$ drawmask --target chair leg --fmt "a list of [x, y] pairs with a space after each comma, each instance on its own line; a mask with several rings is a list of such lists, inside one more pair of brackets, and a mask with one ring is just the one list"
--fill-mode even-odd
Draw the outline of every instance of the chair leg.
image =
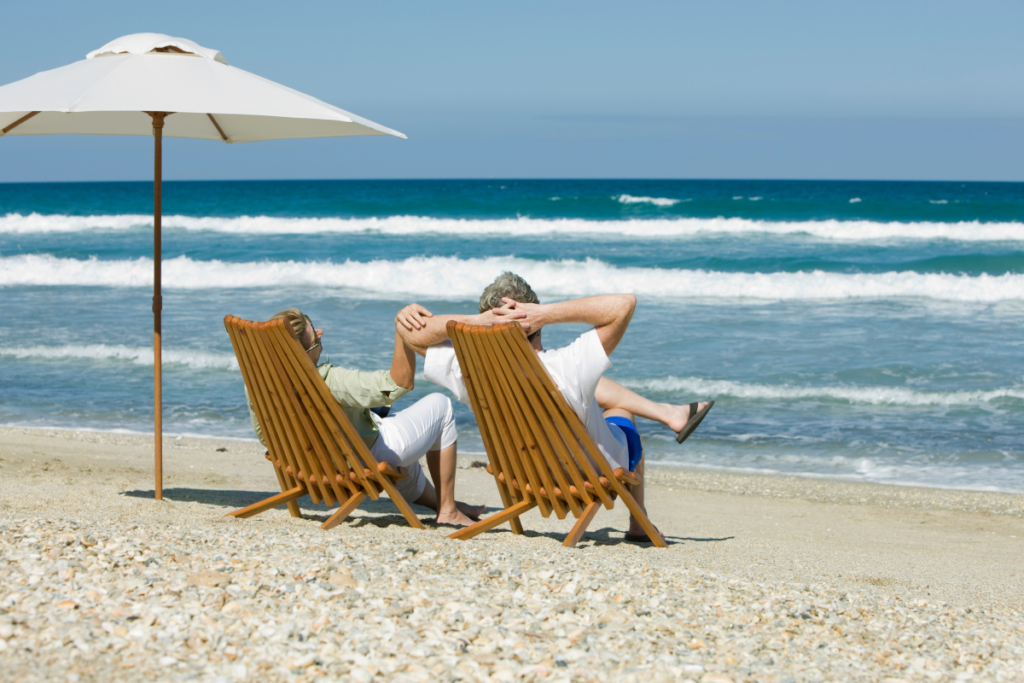
[[621, 487], [622, 489], [619, 493], [620, 497], [627, 507], [631, 514], [635, 517], [656, 547], [666, 548], [667, 544], [662, 535], [653, 524], [647, 515], [625, 487]]
[[493, 528], [507, 521], [517, 521], [518, 516], [528, 511], [537, 505], [536, 500], [526, 499], [502, 511], [488, 517], [470, 526], [459, 530], [446, 537], [452, 539], [467, 540]]
[[392, 481], [385, 475], [380, 478], [383, 483], [382, 487], [402, 514], [411, 527], [419, 529], [425, 529], [425, 527], [403, 496], [395, 489]]
[[563, 543], [563, 547], [574, 548], [582, 537], [590, 523], [596, 515], [600, 508], [600, 502], [596, 500], [586, 506], [582, 513]]
[[[513, 500], [509, 492], [505, 487], [503, 483], [496, 479], [496, 482], [502, 502], [505, 508], [508, 508], [512, 506]], [[519, 517], [514, 517], [509, 522], [512, 532], [517, 535], [523, 535], [523, 530]]]
[[343, 502], [337, 511], [333, 514], [323, 523], [321, 528], [325, 530], [331, 529], [339, 524], [351, 514], [366, 497], [365, 493], [361, 492], [349, 496], [347, 500]]
[[246, 507], [227, 514], [226, 516], [231, 516], [241, 518], [247, 518], [268, 510], [275, 508], [282, 504], [294, 501], [307, 493], [305, 486], [299, 486], [263, 500]]
[[[301, 519], [302, 517], [298, 504], [294, 499], [287, 502], [287, 506], [290, 514], [293, 518], [297, 518]], [[281, 471], [275, 466], [274, 470], [283, 493], [288, 490], [288, 488]]]

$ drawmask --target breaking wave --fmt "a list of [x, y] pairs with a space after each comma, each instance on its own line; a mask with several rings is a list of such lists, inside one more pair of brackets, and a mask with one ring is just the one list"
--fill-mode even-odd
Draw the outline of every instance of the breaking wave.
[[722, 380], [670, 376], [662, 379], [646, 379], [620, 380], [622, 384], [634, 389], [659, 392], [681, 393], [713, 397], [728, 396], [737, 398], [761, 400], [799, 400], [844, 401], [854, 404], [919, 406], [940, 405], [948, 406], [986, 403], [1003, 398], [1024, 399], [1024, 387], [1006, 388], [984, 391], [920, 391], [899, 387], [869, 386], [864, 387], [846, 386], [800, 387], [781, 385], [751, 384]]
[[[153, 349], [144, 347], [130, 347], [123, 345], [90, 344], [84, 345], [14, 347], [0, 347], [0, 357], [11, 357], [19, 359], [66, 360], [81, 360], [102, 361], [106, 360], [125, 361], [144, 366], [152, 366], [154, 362]], [[238, 370], [238, 364], [233, 354], [225, 354], [193, 350], [162, 349], [161, 358], [163, 365], [175, 364], [184, 365], [194, 369], [213, 369]]]
[[[826, 240], [854, 242], [863, 241], [896, 240], [1024, 241], [1024, 223], [967, 221], [958, 223], [849, 221], [830, 220], [814, 221], [769, 221], [738, 218], [695, 218], [600, 220], [569, 218], [546, 219], [523, 217], [500, 219], [455, 219], [412, 216], [353, 218], [296, 218], [267, 216], [197, 217], [175, 215], [163, 217], [163, 228], [251, 235], [331, 233], [360, 233], [398, 235], [418, 234], [489, 235], [600, 235], [658, 239], [756, 233], [772, 235], [804, 235]], [[0, 218], [0, 234], [70, 233], [84, 231], [122, 231], [152, 229], [152, 216], [131, 214], [83, 216], [8, 213]], [[674, 202], [678, 200], [620, 195], [630, 202]]]
[[[250, 262], [203, 261], [181, 256], [163, 262], [163, 286], [169, 289], [208, 289], [306, 286], [345, 288], [353, 294], [374, 298], [394, 296], [454, 300], [475, 300], [497, 274], [507, 269], [519, 273], [546, 297], [569, 297], [615, 292], [627, 292], [654, 298], [799, 300], [919, 298], [963, 302], [990, 302], [1024, 299], [1024, 274], [966, 276], [941, 273], [892, 272], [869, 274], [853, 274], [816, 271], [761, 273], [745, 273], [630, 267], [619, 268], [596, 259], [538, 261], [513, 257], [459, 259], [455, 257], [414, 257], [399, 261], [272, 261]], [[128, 260], [68, 259], [46, 255], [0, 256], [0, 286], [74, 286], [151, 287], [153, 263], [147, 258]]]

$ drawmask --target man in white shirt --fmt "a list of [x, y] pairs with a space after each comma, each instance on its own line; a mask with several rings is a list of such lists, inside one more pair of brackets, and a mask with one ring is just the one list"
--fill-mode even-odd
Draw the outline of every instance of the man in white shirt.
[[[630, 294], [600, 296], [544, 305], [538, 303], [536, 296], [523, 279], [511, 273], [503, 273], [484, 293], [480, 302], [481, 313], [476, 316], [434, 316], [423, 307], [406, 306], [396, 328], [409, 346], [426, 357], [424, 370], [426, 378], [447, 388], [461, 401], [468, 404], [469, 400], [453, 348], [447, 338], [446, 323], [450, 320], [479, 324], [515, 319], [524, 327], [532, 346], [566, 399], [612, 467], [623, 467], [638, 474], [642, 482], [630, 491], [640, 506], [644, 506], [642, 451], [639, 435], [633, 417], [638, 415], [659, 421], [681, 433], [680, 441], [693, 431], [713, 403], [677, 406], [652, 402], [602, 376], [611, 365], [608, 357], [622, 339], [635, 309], [636, 299]], [[545, 352], [541, 344], [540, 332], [544, 326], [558, 323], [585, 323], [594, 327], [566, 347]], [[632, 515], [627, 539], [643, 541], [649, 539]]]

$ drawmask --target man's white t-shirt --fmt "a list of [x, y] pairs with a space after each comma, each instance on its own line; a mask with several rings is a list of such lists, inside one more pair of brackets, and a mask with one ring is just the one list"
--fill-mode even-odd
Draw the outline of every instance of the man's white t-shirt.
[[[591, 329], [566, 347], [541, 352], [537, 355], [570, 405], [612, 467], [628, 467], [629, 458], [626, 437], [619, 428], [611, 429], [603, 417], [603, 413], [595, 398], [596, 389], [601, 376], [612, 365], [595, 330]], [[470, 400], [451, 341], [427, 349], [424, 372], [427, 379], [449, 390], [459, 401], [469, 405]]]

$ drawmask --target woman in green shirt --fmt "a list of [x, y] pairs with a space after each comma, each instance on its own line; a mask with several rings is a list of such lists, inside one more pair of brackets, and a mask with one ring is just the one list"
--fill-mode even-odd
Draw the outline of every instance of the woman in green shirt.
[[[381, 418], [370, 409], [390, 405], [414, 388], [415, 354], [396, 331], [392, 362], [389, 370], [363, 371], [335, 366], [328, 362], [319, 365], [324, 330], [313, 326], [311, 320], [296, 308], [289, 308], [273, 316], [270, 320], [283, 319], [291, 334], [304, 348], [337, 401], [378, 462], [386, 462], [403, 470], [407, 476], [396, 481], [396, 488], [406, 500], [435, 510], [437, 523], [467, 526], [485, 512], [485, 507], [469, 505], [455, 500], [454, 485], [457, 456], [457, 433], [450, 399], [441, 393], [432, 393], [392, 416]], [[254, 429], [262, 444], [262, 432], [250, 401], [249, 406]], [[429, 484], [418, 461], [425, 456], [434, 486]]]

